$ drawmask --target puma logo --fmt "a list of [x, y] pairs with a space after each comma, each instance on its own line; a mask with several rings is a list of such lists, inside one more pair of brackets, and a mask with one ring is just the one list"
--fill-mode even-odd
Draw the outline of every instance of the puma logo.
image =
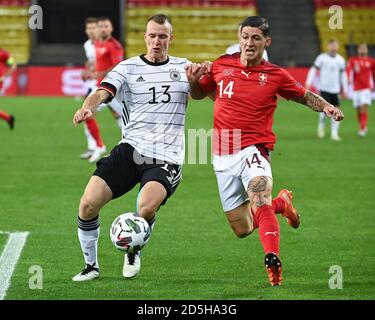
[[246, 73], [245, 71], [241, 71], [241, 74], [245, 75], [248, 79], [249, 77], [249, 76], [251, 73], [251, 71]]
[[277, 232], [276, 231], [274, 232], [265, 232], [265, 235], [271, 235], [271, 234], [275, 236], [276, 237], [277, 236]]

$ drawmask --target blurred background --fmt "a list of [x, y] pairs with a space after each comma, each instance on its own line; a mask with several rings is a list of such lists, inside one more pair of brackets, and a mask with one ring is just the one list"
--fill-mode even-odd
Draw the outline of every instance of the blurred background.
[[[325, 51], [328, 39], [335, 38], [340, 42], [340, 54], [347, 58], [356, 53], [356, 46], [362, 42], [368, 42], [370, 55], [374, 55], [375, 39], [375, 0], [200, 0], [109, 0], [105, 1], [97, 0], [0, 0], [0, 47], [12, 53], [19, 67], [11, 79], [7, 81], [3, 95], [63, 95], [74, 96], [86, 91], [85, 85], [74, 71], [76, 67], [82, 67], [85, 60], [83, 44], [86, 39], [84, 31], [84, 20], [89, 16], [99, 17], [106, 16], [112, 20], [114, 27], [113, 36], [123, 44], [126, 58], [144, 53], [145, 49], [143, 38], [145, 22], [150, 15], [160, 12], [170, 15], [174, 26], [175, 39], [170, 50], [171, 55], [186, 57], [195, 62], [214, 59], [225, 52], [227, 47], [237, 42], [237, 26], [244, 17], [251, 15], [260, 15], [269, 19], [273, 43], [268, 52], [270, 61], [289, 68], [293, 76], [303, 83], [306, 77], [307, 69], [321, 51]], [[343, 24], [341, 29], [330, 29], [329, 21], [333, 14], [328, 11], [332, 5], [340, 5], [343, 11]], [[42, 29], [30, 29], [28, 25], [34, 11], [28, 12], [31, 5], [39, 5], [43, 11]]]

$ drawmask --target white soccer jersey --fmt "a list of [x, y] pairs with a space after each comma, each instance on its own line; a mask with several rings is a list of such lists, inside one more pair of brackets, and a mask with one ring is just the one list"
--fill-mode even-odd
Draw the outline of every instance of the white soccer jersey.
[[[88, 39], [84, 44], [84, 48], [87, 60], [90, 62], [95, 64], [96, 57], [95, 50], [94, 42], [92, 40]], [[97, 84], [97, 80], [95, 79], [91, 79], [93, 80], [86, 80], [86, 82], [88, 89], [91, 89], [92, 93], [95, 89]]]
[[84, 48], [87, 60], [90, 62], [95, 62], [96, 57], [95, 52], [95, 48], [94, 44], [92, 40], [88, 39], [84, 44]]
[[345, 71], [345, 59], [341, 55], [337, 54], [333, 57], [327, 53], [321, 53], [316, 59], [314, 63], [314, 67], [320, 70], [319, 83], [319, 90], [333, 94], [339, 94], [344, 75]]
[[184, 67], [191, 62], [184, 58], [169, 57], [167, 61], [160, 63], [151, 63], [142, 55], [121, 62], [111, 71], [104, 78], [99, 88], [105, 89], [110, 92], [123, 104], [123, 112], [122, 117], [123, 123], [121, 143], [127, 143], [131, 145], [142, 155], [153, 158], [177, 164], [182, 164], [184, 159], [184, 133], [185, 117], [190, 87], [186, 76]]

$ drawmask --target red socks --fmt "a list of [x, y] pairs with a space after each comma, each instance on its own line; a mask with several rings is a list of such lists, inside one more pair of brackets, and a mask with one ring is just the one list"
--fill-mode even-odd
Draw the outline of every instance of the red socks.
[[274, 253], [279, 257], [280, 236], [280, 232], [279, 223], [275, 214], [273, 207], [274, 206], [264, 205], [257, 209], [257, 212], [253, 215], [254, 219], [254, 227], [259, 226], [259, 237], [265, 253]]
[[363, 130], [367, 127], [368, 117], [368, 113], [366, 112], [358, 112], [358, 118], [360, 126], [360, 129]]
[[95, 139], [97, 147], [103, 147], [103, 141], [100, 134], [99, 129], [99, 127], [97, 122], [94, 118], [90, 118], [86, 120], [85, 119], [88, 130], [94, 139]]
[[11, 116], [5, 112], [1, 111], [0, 112], [0, 118], [6, 120], [4, 121], [9, 121], [11, 118]]
[[285, 208], [286, 204], [284, 199], [280, 197], [277, 197], [272, 200], [272, 207], [276, 215], [278, 213], [283, 213]]

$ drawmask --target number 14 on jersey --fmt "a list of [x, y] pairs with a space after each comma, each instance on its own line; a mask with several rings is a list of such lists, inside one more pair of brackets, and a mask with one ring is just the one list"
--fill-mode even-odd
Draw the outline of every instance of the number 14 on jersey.
[[222, 95], [227, 95], [228, 98], [231, 98], [234, 93], [233, 90], [234, 81], [229, 81], [229, 82], [225, 87], [224, 82], [224, 80], [222, 80], [218, 83], [219, 89], [219, 95], [221, 99], [224, 96]]

